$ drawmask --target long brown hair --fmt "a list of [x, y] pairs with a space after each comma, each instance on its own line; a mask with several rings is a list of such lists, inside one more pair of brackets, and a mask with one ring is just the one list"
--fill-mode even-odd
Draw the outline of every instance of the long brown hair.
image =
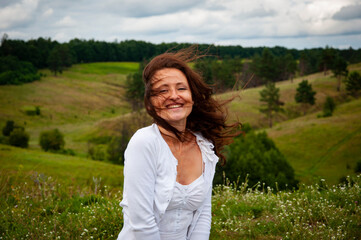
[[145, 92], [144, 101], [147, 112], [153, 119], [155, 123], [174, 133], [180, 141], [183, 141], [181, 132], [172, 126], [166, 121], [157, 115], [155, 107], [151, 104], [151, 98], [153, 94], [152, 87], [152, 79], [157, 71], [166, 68], [174, 68], [180, 70], [186, 77], [191, 90], [194, 103], [192, 111], [187, 119], [187, 124], [186, 128], [193, 132], [199, 132], [214, 144], [214, 152], [220, 157], [223, 166], [225, 159], [221, 152], [224, 146], [232, 142], [232, 138], [238, 135], [240, 123], [236, 122], [233, 124], [226, 124], [228, 114], [226, 104], [233, 100], [233, 98], [223, 101], [217, 101], [212, 96], [212, 89], [203, 80], [201, 75], [191, 69], [187, 63], [194, 61], [206, 55], [197, 54], [195, 46], [175, 52], [169, 52], [159, 55], [152, 59], [144, 69], [143, 74], [143, 78], [145, 85]]

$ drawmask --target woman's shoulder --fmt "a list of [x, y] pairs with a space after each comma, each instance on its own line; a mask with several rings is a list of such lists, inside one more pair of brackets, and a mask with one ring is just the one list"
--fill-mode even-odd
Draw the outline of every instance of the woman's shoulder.
[[131, 144], [143, 144], [141, 145], [153, 144], [156, 142], [159, 137], [157, 126], [156, 124], [152, 124], [152, 125], [138, 129], [131, 138], [129, 142]]
[[199, 146], [201, 151], [205, 154], [206, 157], [209, 162], [214, 162], [214, 163], [218, 162], [218, 157], [215, 153], [214, 150], [214, 146], [212, 142], [208, 139], [203, 136], [200, 132], [196, 132], [194, 133], [195, 135], [197, 140], [198, 146]]

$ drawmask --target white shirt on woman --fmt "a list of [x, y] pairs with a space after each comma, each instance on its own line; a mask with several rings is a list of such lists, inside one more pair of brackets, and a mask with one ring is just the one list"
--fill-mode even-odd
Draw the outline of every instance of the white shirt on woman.
[[[176, 201], [178, 188], [180, 184], [176, 182], [177, 170], [177, 166], [178, 162], [172, 153], [169, 147], [163, 138], [156, 124], [141, 129], [136, 132], [131, 139], [125, 152], [123, 200], [120, 204], [123, 208], [124, 222], [123, 228], [118, 236], [118, 240], [162, 240], [167, 239], [164, 235], [170, 232], [163, 229], [172, 229], [172, 226], [166, 226], [164, 219], [170, 216], [166, 211], [171, 211], [170, 202]], [[202, 154], [202, 160], [204, 164], [204, 171], [201, 177], [191, 184], [201, 182], [197, 189], [203, 188], [202, 199], [197, 199], [201, 202], [194, 210], [188, 209], [192, 211], [192, 216], [185, 210], [187, 217], [179, 217], [180, 225], [189, 226], [182, 230], [186, 234], [183, 239], [199, 240], [203, 240], [209, 239], [211, 220], [211, 203], [212, 183], [218, 158], [213, 151], [213, 144], [198, 133], [194, 133], [196, 137], [196, 140]]]

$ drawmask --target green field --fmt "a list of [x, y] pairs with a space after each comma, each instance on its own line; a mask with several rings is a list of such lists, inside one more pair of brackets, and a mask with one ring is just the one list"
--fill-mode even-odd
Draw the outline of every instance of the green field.
[[[317, 73], [312, 75], [297, 78], [292, 81], [285, 81], [277, 83], [284, 106], [285, 112], [275, 117], [275, 126], [271, 129], [267, 129], [267, 120], [259, 111], [259, 92], [261, 87], [226, 93], [217, 97], [222, 98], [237, 97], [230, 105], [230, 119], [238, 119], [244, 123], [250, 123], [254, 128], [265, 129], [295, 169], [298, 177], [305, 183], [310, 183], [320, 178], [324, 178], [332, 184], [337, 183], [340, 178], [352, 173], [356, 163], [361, 155], [360, 144], [360, 129], [361, 101], [346, 97], [344, 88], [341, 92], [336, 92], [336, 79], [330, 74]], [[124, 85], [127, 74], [135, 72], [140, 65], [136, 63], [123, 62], [121, 63], [114, 62], [110, 63], [99, 63], [77, 64], [66, 70], [61, 75], [53, 76], [47, 69], [41, 72], [46, 75], [41, 80], [32, 83], [14, 86], [0, 86], [0, 126], [4, 126], [6, 120], [14, 120], [17, 124], [25, 126], [26, 130], [30, 135], [29, 149], [40, 150], [39, 143], [39, 136], [42, 131], [57, 128], [65, 135], [66, 148], [74, 150], [78, 157], [86, 157], [88, 149], [88, 140], [107, 134], [109, 135], [122, 117], [131, 112], [131, 108], [124, 98]], [[307, 79], [312, 85], [316, 93], [316, 104], [307, 109], [307, 113], [304, 117], [300, 106], [295, 102], [294, 97], [298, 85], [303, 79]], [[332, 96], [338, 105], [333, 117], [327, 118], [317, 118], [322, 110], [322, 106], [326, 96]], [[35, 109], [37, 105], [41, 111], [41, 116], [26, 115], [26, 110]], [[356, 70], [361, 71], [361, 63], [349, 66], [349, 71]]]
[[[27, 150], [0, 144], [0, 239], [115, 239], [122, 226], [123, 219], [120, 206], [124, 167], [105, 162], [90, 160], [87, 156], [88, 140], [112, 133], [121, 119], [131, 116], [131, 108], [123, 97], [125, 80], [128, 73], [136, 72], [138, 63], [93, 63], [75, 65], [58, 76], [53, 76], [47, 69], [41, 72], [47, 75], [39, 81], [17, 86], [0, 86], [0, 127], [9, 119], [25, 127], [30, 136], [30, 145]], [[267, 121], [259, 111], [259, 93], [261, 87], [223, 94], [219, 98], [237, 97], [230, 105], [230, 117], [239, 119], [242, 123], [249, 123], [260, 131], [265, 130], [295, 169], [297, 177], [304, 185], [294, 192], [279, 192], [263, 191], [261, 187], [250, 190], [245, 183], [238, 190], [228, 183], [215, 187], [212, 202], [213, 219], [210, 239], [355, 239], [361, 235], [361, 187], [361, 176], [354, 173], [356, 162], [361, 160], [361, 99], [348, 98], [342, 88], [341, 94], [336, 91], [336, 79], [330, 75], [317, 74], [278, 83], [285, 111], [277, 117], [273, 129], [267, 128]], [[66, 147], [75, 151], [76, 156], [64, 155], [41, 151], [38, 143], [40, 131], [57, 128], [65, 135]], [[306, 78], [317, 92], [316, 105], [309, 108], [305, 117], [294, 100], [297, 84]], [[337, 106], [333, 117], [319, 118], [325, 97], [330, 95], [336, 100]], [[33, 110], [36, 106], [40, 107], [41, 116], [27, 115], [26, 111]], [[333, 185], [347, 175], [352, 176], [345, 185]], [[350, 66], [350, 70], [361, 70], [361, 64]]]

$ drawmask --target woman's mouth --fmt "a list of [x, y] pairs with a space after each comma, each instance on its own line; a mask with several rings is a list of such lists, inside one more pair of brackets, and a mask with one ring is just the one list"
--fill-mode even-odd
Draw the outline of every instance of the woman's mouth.
[[168, 105], [167, 108], [170, 109], [182, 107], [182, 105], [180, 104], [170, 104], [172, 105]]

